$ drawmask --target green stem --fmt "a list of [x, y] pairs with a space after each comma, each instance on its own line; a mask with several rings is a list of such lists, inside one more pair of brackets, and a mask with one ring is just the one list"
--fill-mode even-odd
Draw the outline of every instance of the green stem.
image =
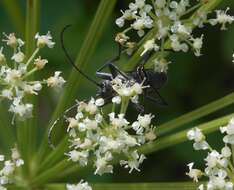
[[122, 102], [120, 112], [121, 114], [125, 114], [128, 107], [129, 102], [129, 98], [127, 97], [122, 97]]
[[234, 103], [234, 93], [232, 93], [220, 99], [199, 108], [193, 111], [183, 115], [179, 117], [164, 124], [160, 125], [156, 132], [160, 136], [173, 131], [184, 125], [209, 114], [219, 110], [230, 105]]
[[[149, 154], [175, 145], [183, 142], [187, 141], [187, 132], [190, 130], [188, 129], [189, 130], [184, 130], [175, 134], [169, 135], [161, 138], [157, 140], [157, 138], [154, 142], [144, 145], [138, 149], [139, 151], [140, 152], [144, 154]], [[226, 125], [229, 121], [234, 115], [234, 114], [230, 114], [230, 115], [225, 116], [211, 121], [197, 126], [196, 127], [200, 128], [204, 134], [209, 134], [215, 131], [219, 130], [220, 126]]]
[[36, 50], [34, 51], [32, 55], [28, 60], [26, 64], [27, 68], [29, 65], [33, 60], [38, 53], [40, 49], [41, 48], [36, 48]]
[[[143, 183], [137, 182], [139, 183], [122, 183], [94, 184], [89, 184], [92, 186], [93, 190], [144, 190], [148, 189], [155, 190], [194, 190], [202, 183], [186, 182], [175, 182], [155, 183]], [[46, 189], [51, 190], [66, 190], [66, 184], [48, 184], [50, 185], [46, 185]]]
[[30, 76], [38, 70], [36, 67], [30, 70], [30, 71], [26, 73], [27, 74], [23, 76], [23, 80], [24, 79]]
[[[33, 118], [23, 122], [18, 121], [17, 124], [18, 124], [17, 129], [17, 138], [19, 149], [21, 153], [21, 155], [25, 162], [24, 167], [24, 174], [25, 172], [32, 177], [29, 171], [29, 170], [33, 169], [31, 168], [32, 162], [33, 153], [35, 148], [36, 142], [36, 135], [37, 123], [38, 123], [36, 118], [38, 114], [37, 113], [36, 109], [37, 107], [35, 98], [28, 98], [28, 101], [32, 102], [34, 105], [34, 109]], [[31, 54], [32, 55], [35, 49], [35, 44], [34, 37], [38, 29], [39, 17], [38, 18], [39, 6], [39, 0], [27, 0], [26, 19], [26, 32], [25, 36], [26, 42], [26, 58], [29, 59]]]

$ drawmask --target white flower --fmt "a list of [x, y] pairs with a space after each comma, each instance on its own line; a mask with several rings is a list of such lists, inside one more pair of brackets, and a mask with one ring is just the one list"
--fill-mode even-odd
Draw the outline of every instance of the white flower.
[[19, 47], [19, 48], [23, 46], [24, 44], [24, 43], [20, 38], [16, 38], [15, 34], [13, 33], [11, 33], [8, 35], [4, 33], [3, 33], [6, 38], [6, 39], [1, 40], [4, 42], [6, 42], [7, 45], [15, 49], [15, 48]]
[[232, 153], [230, 148], [227, 146], [226, 146], [222, 148], [221, 152], [223, 157], [229, 158], [230, 157]]
[[204, 150], [209, 149], [209, 144], [205, 141], [205, 137], [201, 131], [201, 130], [197, 128], [192, 128], [194, 129], [189, 130], [187, 134], [187, 138], [190, 140], [194, 140], [195, 141], [193, 145], [194, 149], [197, 150]]
[[0, 50], [0, 65], [5, 64], [6, 63], [6, 59], [4, 54], [2, 53], [3, 49], [3, 47], [1, 47]]
[[78, 126], [78, 121], [76, 119], [72, 118], [68, 118], [67, 120], [69, 123], [67, 130], [68, 131], [73, 128]]
[[213, 168], [220, 165], [224, 167], [226, 167], [228, 162], [227, 162], [226, 158], [223, 158], [221, 154], [220, 154], [215, 150], [214, 150], [210, 153], [208, 153], [208, 155], [205, 159], [207, 167], [209, 168]]
[[220, 127], [220, 128], [221, 133], [225, 133], [228, 135], [224, 136], [223, 141], [226, 143], [230, 144], [234, 144], [234, 118], [232, 118], [229, 122], [227, 126], [223, 127]]
[[120, 104], [121, 102], [121, 97], [120, 96], [116, 96], [112, 98], [112, 103], [116, 104]]
[[118, 127], [120, 128], [128, 125], [130, 123], [124, 118], [124, 114], [119, 114], [117, 119], [116, 117], [115, 119], [115, 113], [110, 113], [109, 115], [111, 123], [113, 126]]
[[20, 51], [19, 52], [13, 55], [11, 59], [18, 63], [22, 63], [24, 61], [25, 57], [24, 53]]
[[122, 17], [118, 18], [116, 21], [116, 25], [117, 25], [121, 28], [124, 26], [125, 22], [124, 18]]
[[88, 183], [83, 181], [82, 179], [77, 185], [71, 184], [67, 184], [66, 186], [67, 190], [92, 190], [92, 189], [91, 185], [90, 187]]
[[193, 49], [195, 50], [195, 54], [196, 56], [200, 56], [202, 54], [200, 53], [203, 43], [203, 38], [204, 34], [203, 36], [202, 34], [200, 38], [191, 38], [191, 39], [193, 43], [192, 46], [193, 44]]
[[12, 91], [8, 89], [4, 89], [3, 91], [2, 89], [2, 93], [1, 96], [3, 97], [11, 100], [13, 97], [13, 92]]
[[5, 156], [4, 155], [0, 155], [0, 162], [4, 161], [5, 160]]
[[227, 13], [230, 8], [227, 8], [225, 11], [221, 10], [216, 10], [216, 18], [214, 19], [210, 19], [209, 21], [212, 25], [221, 24], [221, 30], [225, 30], [227, 29], [226, 26], [227, 22], [228, 24], [232, 24], [233, 20], [234, 22], [234, 17], [227, 14]]
[[66, 81], [63, 79], [64, 78], [60, 76], [61, 72], [60, 71], [56, 71], [54, 75], [54, 76], [51, 77], [46, 80], [48, 81], [46, 81], [48, 86], [53, 87], [57, 87], [61, 88]]
[[156, 44], [154, 39], [153, 39], [146, 41], [146, 43], [144, 45], [144, 50], [141, 54], [141, 57], [143, 55], [148, 51], [153, 50], [158, 51], [159, 50], [159, 46]]
[[95, 160], [96, 171], [93, 173], [100, 175], [102, 175], [106, 173], [113, 173], [113, 166], [108, 164], [108, 161], [106, 157], [98, 157], [96, 161]]
[[44, 68], [44, 67], [48, 62], [48, 60], [46, 59], [41, 59], [41, 57], [37, 57], [39, 58], [35, 59], [34, 64], [38, 70], [40, 70]]
[[139, 114], [137, 119], [140, 125], [145, 128], [149, 127], [149, 126], [151, 123], [151, 121], [154, 117], [155, 116], [150, 114], [146, 114], [142, 116], [140, 115]]
[[92, 115], [96, 113], [98, 108], [97, 107], [96, 103], [95, 105], [95, 100], [92, 98], [86, 106], [85, 109], [85, 111], [89, 113], [89, 114], [93, 114]]
[[191, 163], [187, 165], [189, 168], [189, 172], [185, 174], [187, 175], [191, 178], [196, 182], [198, 182], [198, 179], [203, 175], [202, 171], [197, 169], [193, 169], [194, 163]]
[[205, 138], [205, 137], [199, 128], [194, 128], [190, 130], [189, 130], [187, 134], [187, 138], [190, 140], [194, 140], [195, 142], [199, 142], [204, 140]]
[[140, 171], [139, 166], [146, 158], [144, 155], [139, 155], [137, 151], [135, 151], [131, 153], [130, 156], [129, 160], [127, 161], [122, 160], [120, 161], [120, 165], [126, 165], [123, 167], [131, 169], [129, 171], [129, 173], [133, 173], [132, 172], [134, 169], [138, 171]]
[[37, 39], [37, 46], [38, 48], [42, 48], [46, 46], [50, 47], [48, 48], [53, 48], [55, 44], [56, 43], [52, 41], [52, 37], [49, 31], [46, 35], [39, 35], [39, 34], [38, 32], [35, 36], [35, 39]]
[[88, 158], [89, 154], [88, 151], [79, 151], [73, 150], [71, 151], [66, 155], [70, 157], [68, 158], [74, 162], [80, 162], [78, 163], [82, 166], [86, 166], [88, 162]]
[[233, 184], [230, 182], [226, 182], [225, 179], [227, 176], [227, 175], [226, 171], [222, 170], [219, 170], [217, 176], [211, 176], [211, 177], [207, 185], [207, 189], [210, 190], [220, 189], [225, 190], [232, 190], [233, 188]]
[[163, 72], [166, 73], [168, 69], [168, 65], [171, 63], [169, 62], [168, 61], [164, 59], [160, 59], [156, 58], [153, 62], [154, 62], [154, 69], [155, 71], [161, 73], [159, 72]]
[[95, 101], [96, 106], [100, 107], [104, 105], [104, 103], [105, 103], [103, 98], [100, 98]]
[[9, 111], [14, 113], [15, 114], [19, 116], [23, 119], [31, 117], [32, 113], [33, 105], [31, 104], [24, 104], [22, 103], [20, 98], [16, 98], [13, 101], [13, 103], [10, 107]]

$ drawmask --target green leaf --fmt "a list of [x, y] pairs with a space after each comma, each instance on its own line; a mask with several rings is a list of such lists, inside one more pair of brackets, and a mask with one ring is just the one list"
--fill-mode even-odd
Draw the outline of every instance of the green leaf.
[[[83, 43], [82, 47], [76, 60], [76, 65], [84, 71], [86, 66], [90, 60], [104, 31], [105, 27], [114, 7], [116, 0], [108, 1], [110, 0], [102, 0], [100, 3], [97, 11], [88, 33]], [[62, 95], [55, 111], [52, 118], [51, 123], [53, 123], [55, 119], [59, 117], [60, 115], [67, 107], [69, 105], [74, 101], [77, 95], [78, 89], [79, 88], [81, 75], [77, 74], [77, 71], [73, 70], [70, 75], [69, 79], [67, 81], [67, 86], [65, 87], [63, 95]], [[45, 155], [49, 149], [48, 144], [47, 138], [47, 134], [46, 134], [43, 139], [38, 155], [38, 159], [41, 160]], [[60, 137], [58, 137], [60, 140], [63, 133], [59, 127], [57, 132], [56, 130], [56, 134], [60, 134]]]
[[[186, 182], [174, 182], [172, 183], [169, 182], [165, 183], [117, 183], [97, 184], [91, 184], [93, 190], [195, 190], [198, 188], [199, 184], [200, 183]], [[66, 190], [66, 184], [51, 184], [46, 186], [46, 190]]]
[[191, 112], [185, 114], [161, 125], [160, 126], [157, 130], [157, 135], [159, 135], [160, 136], [173, 131], [184, 125], [196, 120], [209, 114], [219, 110], [230, 105], [234, 103], [234, 93], [232, 93], [220, 99], [210, 103], [195, 110]]

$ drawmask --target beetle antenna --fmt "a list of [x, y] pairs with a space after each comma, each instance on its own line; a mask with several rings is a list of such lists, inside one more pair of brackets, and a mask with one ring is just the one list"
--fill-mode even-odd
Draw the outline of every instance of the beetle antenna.
[[66, 57], [71, 65], [84, 77], [88, 80], [93, 83], [97, 86], [101, 87], [101, 85], [91, 78], [78, 68], [72, 59], [67, 50], [65, 47], [64, 42], [64, 34], [67, 28], [68, 28], [72, 25], [68, 25], [64, 27], [60, 35], [61, 44], [63, 51], [64, 52]]

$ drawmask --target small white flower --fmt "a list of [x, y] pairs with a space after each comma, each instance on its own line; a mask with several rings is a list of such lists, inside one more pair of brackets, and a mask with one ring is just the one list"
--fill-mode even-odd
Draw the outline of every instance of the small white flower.
[[121, 102], [121, 97], [120, 96], [116, 96], [112, 98], [112, 103], [116, 104], [120, 104]]
[[100, 98], [95, 101], [96, 106], [100, 107], [104, 105], [104, 103], [105, 103], [103, 98]]
[[19, 116], [23, 119], [31, 117], [32, 113], [33, 105], [31, 104], [24, 104], [22, 103], [20, 98], [15, 98], [12, 105], [10, 107], [9, 111], [14, 113]]
[[11, 33], [8, 35], [4, 33], [3, 33], [6, 38], [7, 39], [3, 39], [2, 41], [7, 43], [7, 45], [15, 49], [15, 48], [20, 47], [21, 47], [25, 44], [24, 43], [20, 38], [16, 38], [16, 37], [14, 33]]
[[116, 21], [116, 25], [117, 25], [121, 28], [124, 26], [125, 22], [124, 18], [122, 17], [118, 18]]
[[5, 160], [5, 156], [4, 155], [0, 155], [0, 162], [4, 161]]
[[102, 175], [106, 173], [113, 173], [113, 166], [108, 164], [106, 157], [98, 157], [96, 161], [95, 160], [96, 171], [93, 173], [100, 175]]
[[1, 47], [0, 50], [0, 65], [7, 63], [6, 62], [6, 58], [2, 51], [3, 51], [3, 47]]
[[82, 166], [86, 166], [88, 162], [88, 158], [89, 154], [88, 151], [81, 151], [73, 150], [71, 151], [66, 155], [70, 157], [68, 158], [74, 162], [80, 162], [78, 163]]
[[189, 168], [189, 172], [185, 174], [187, 175], [191, 178], [196, 182], [198, 182], [198, 180], [201, 176], [202, 177], [203, 174], [201, 170], [195, 169], [193, 169], [194, 163], [191, 163], [187, 165]]
[[13, 92], [12, 91], [8, 89], [4, 89], [3, 91], [2, 89], [2, 93], [1, 96], [10, 100], [12, 100], [13, 96]]
[[159, 50], [159, 46], [156, 44], [154, 39], [153, 39], [146, 41], [146, 43], [144, 45], [144, 50], [141, 54], [141, 57], [143, 55], [148, 51], [153, 50], [158, 51]]
[[205, 138], [205, 137], [199, 128], [194, 128], [190, 130], [189, 130], [187, 134], [187, 138], [190, 140], [194, 140], [195, 142], [199, 142], [204, 140]]
[[205, 141], [205, 137], [199, 128], [194, 128], [190, 130], [189, 130], [187, 134], [187, 138], [190, 140], [194, 140], [195, 141], [193, 145], [194, 149], [197, 150], [204, 150], [209, 149], [209, 144]]
[[11, 59], [18, 63], [22, 63], [24, 61], [25, 57], [24, 53], [20, 51], [19, 52], [13, 55]]
[[221, 152], [223, 157], [228, 158], [230, 157], [232, 153], [230, 148], [227, 146], [226, 146], [222, 148]]
[[109, 113], [110, 120], [112, 125], [116, 127], [119, 127], [120, 128], [128, 125], [130, 123], [124, 118], [124, 114], [119, 114], [117, 119], [116, 117], [115, 119], [115, 115], [116, 114], [112, 113], [110, 115]]
[[48, 60], [46, 59], [41, 59], [41, 57], [40, 57], [36, 59], [35, 58], [34, 64], [38, 70], [40, 70], [44, 68], [44, 67], [48, 62]]
[[67, 190], [92, 190], [92, 188], [88, 183], [83, 181], [82, 179], [77, 185], [71, 184], [67, 184], [66, 186]]
[[168, 61], [164, 59], [160, 59], [156, 58], [153, 62], [154, 62], [154, 69], [155, 71], [160, 73], [161, 72], [165, 72], [165, 74], [168, 70], [168, 65], [171, 63], [169, 62]]
[[129, 173], [133, 173], [132, 172], [134, 169], [138, 171], [140, 171], [139, 167], [140, 165], [146, 158], [144, 155], [139, 155], [137, 151], [135, 151], [131, 153], [130, 156], [129, 160], [127, 161], [122, 160], [120, 161], [120, 165], [126, 165], [123, 167], [131, 169], [129, 171]]
[[223, 141], [226, 143], [230, 144], [234, 144], [234, 118], [232, 118], [229, 122], [227, 126], [223, 127], [220, 127], [220, 128], [221, 133], [225, 133], [228, 135], [224, 136]]
[[230, 24], [234, 21], [234, 17], [227, 14], [227, 12], [228, 12], [230, 8], [227, 8], [225, 11], [221, 10], [216, 10], [216, 18], [214, 19], [210, 19], [209, 21], [212, 25], [221, 24], [221, 30], [225, 30], [227, 29], [226, 26], [227, 23]]
[[56, 71], [54, 75], [54, 76], [51, 77], [47, 79], [47, 85], [50, 87], [57, 87], [61, 88], [66, 81], [63, 79], [64, 78], [60, 76], [61, 72], [60, 71]]
[[154, 117], [155, 116], [150, 114], [146, 114], [142, 116], [140, 114], [137, 119], [140, 125], [145, 128], [149, 127], [149, 126], [151, 123], [151, 121]]
[[202, 34], [200, 38], [191, 38], [192, 42], [193, 42], [192, 45], [194, 46], [192, 46], [195, 52], [196, 57], [197, 56], [200, 56], [202, 54], [200, 53], [203, 43], [203, 36]]
[[37, 46], [38, 48], [42, 48], [46, 46], [50, 47], [48, 48], [53, 48], [55, 44], [56, 43], [52, 41], [52, 37], [49, 31], [46, 35], [39, 35], [39, 34], [38, 32], [35, 36], [35, 39], [37, 39]]

